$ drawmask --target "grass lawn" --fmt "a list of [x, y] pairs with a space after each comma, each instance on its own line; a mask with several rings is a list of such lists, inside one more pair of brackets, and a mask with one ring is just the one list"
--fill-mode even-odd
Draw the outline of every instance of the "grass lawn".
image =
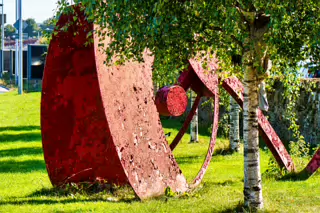
[[[53, 188], [49, 180], [43, 158], [40, 125], [40, 93], [32, 93], [19, 96], [14, 92], [0, 95], [0, 212], [239, 212], [237, 206], [243, 202], [243, 158], [242, 154], [221, 155], [220, 152], [228, 141], [224, 139], [218, 139], [215, 155], [206, 174], [201, 186], [195, 192], [179, 197], [163, 197], [142, 202], [135, 199], [117, 199], [117, 196], [108, 192], [102, 192], [95, 194], [90, 194], [83, 192], [75, 192], [71, 190], [65, 193]], [[306, 181], [279, 181], [263, 176], [263, 194], [265, 205], [263, 212], [320, 212], [320, 177], [319, 172]], [[182, 142], [174, 152], [176, 158], [185, 176], [190, 182], [198, 171], [202, 163], [210, 137], [204, 135], [200, 135], [200, 142], [196, 144], [188, 144], [189, 135], [185, 135]], [[177, 132], [178, 122], [170, 120], [164, 120], [165, 132], [173, 132], [167, 140], [171, 141]], [[267, 169], [269, 153], [262, 151], [261, 157], [262, 173]]]

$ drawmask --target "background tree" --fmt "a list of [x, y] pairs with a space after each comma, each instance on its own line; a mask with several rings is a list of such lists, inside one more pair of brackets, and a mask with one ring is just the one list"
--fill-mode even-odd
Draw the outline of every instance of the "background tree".
[[[199, 136], [198, 132], [199, 128], [198, 117], [198, 111], [199, 107], [198, 107], [194, 115], [190, 124], [190, 143], [200, 142], [199, 141]], [[191, 109], [196, 99], [196, 95], [197, 96], [191, 89], [189, 94], [190, 109]]]
[[239, 152], [240, 150], [240, 143], [239, 118], [240, 107], [236, 101], [230, 95], [230, 120], [229, 118], [230, 125], [229, 138], [231, 151], [234, 152]]
[[49, 18], [44, 21], [42, 21], [44, 22], [40, 24], [40, 27], [42, 31], [49, 31], [47, 30], [52, 31], [54, 29], [55, 25], [55, 18], [53, 17], [51, 18]]
[[28, 25], [23, 31], [23, 33], [27, 33], [29, 37], [32, 37], [37, 36], [40, 29], [38, 25], [35, 20], [36, 19], [30, 18], [26, 19], [25, 21]]
[[7, 24], [4, 28], [4, 31], [5, 37], [11, 37], [16, 31], [16, 30], [11, 24]]
[[[244, 95], [244, 107], [243, 111], [244, 123], [244, 195], [245, 205], [254, 208], [263, 208], [259, 154], [257, 113], [258, 105], [258, 84], [266, 78], [266, 70], [270, 69], [268, 61], [272, 59], [274, 66], [272, 72], [285, 76], [285, 80], [295, 75], [295, 69], [297, 62], [311, 55], [315, 58], [319, 58], [319, 44], [318, 40], [319, 32], [319, 7], [320, 1], [316, 0], [253, 0], [192, 0], [188, 1], [182, 0], [165, 0], [131, 1], [113, 0], [103, 1], [81, 0], [88, 18], [102, 27], [96, 33], [102, 37], [108, 36], [112, 38], [109, 47], [104, 47], [108, 55], [107, 59], [109, 63], [115, 54], [119, 55], [119, 63], [131, 59], [142, 61], [142, 52], [147, 48], [151, 50], [156, 57], [154, 68], [161, 74], [166, 75], [167, 73], [176, 74], [187, 67], [187, 60], [204, 51], [211, 53], [215, 52], [220, 61], [220, 67], [224, 74], [233, 73], [243, 73]], [[240, 55], [242, 59], [241, 70], [231, 67], [231, 57], [234, 53]], [[67, 2], [62, 0], [60, 4], [62, 10], [67, 6]]]

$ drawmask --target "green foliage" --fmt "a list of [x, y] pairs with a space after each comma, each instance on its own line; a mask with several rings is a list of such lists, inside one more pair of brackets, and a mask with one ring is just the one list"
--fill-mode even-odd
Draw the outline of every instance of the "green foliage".
[[[243, 53], [243, 45], [249, 34], [248, 24], [244, 18], [249, 12], [269, 14], [271, 18], [269, 29], [263, 39], [267, 46], [268, 53], [276, 63], [285, 63], [291, 67], [296, 66], [296, 62], [312, 55], [315, 61], [319, 59], [319, 45], [317, 37], [319, 33], [319, 1], [266, 1], [262, 0], [252, 1], [245, 0], [241, 1], [224, 0], [220, 1], [184, 1], [178, 0], [168, 1], [164, 0], [134, 1], [111, 0], [107, 2], [98, 0], [76, 0], [75, 4], [81, 2], [90, 20], [101, 26], [101, 29], [96, 32], [101, 37], [109, 36], [112, 40], [110, 46], [104, 48], [108, 55], [107, 61], [111, 62], [111, 58], [116, 54], [121, 62], [131, 59], [142, 61], [142, 53], [147, 47], [156, 57], [155, 69], [162, 73], [177, 73], [185, 67], [187, 59], [194, 57], [196, 53], [203, 51], [214, 50], [221, 62], [220, 67], [229, 72], [233, 70], [230, 60], [232, 55]], [[59, 0], [60, 11], [65, 11], [69, 3], [65, 0]]]
[[293, 158], [295, 165], [298, 171], [302, 170], [305, 166], [305, 161], [306, 159], [310, 160], [313, 154], [311, 151], [310, 144], [305, 141], [303, 136], [300, 136], [299, 140], [295, 142], [293, 142], [291, 141], [289, 145], [290, 153]]
[[53, 16], [52, 18], [49, 18], [44, 21], [40, 25], [41, 30], [44, 31], [53, 30], [55, 27], [56, 20]]
[[36, 19], [30, 18], [26, 19], [25, 21], [28, 25], [23, 31], [23, 33], [27, 33], [29, 37], [33, 37], [38, 35], [38, 32], [40, 32], [40, 29], [37, 24], [35, 20]]
[[16, 29], [12, 26], [14, 25], [8, 24], [4, 27], [4, 33], [5, 37], [11, 37], [16, 31]]
[[[266, 178], [278, 180], [282, 178], [286, 175], [288, 174], [287, 170], [283, 169], [285, 168], [280, 168], [278, 164], [273, 156], [270, 156], [268, 163], [267, 168], [263, 174], [261, 175]], [[272, 154], [269, 151], [270, 155]]]
[[303, 136], [300, 136], [299, 140], [294, 142], [292, 140], [289, 144], [289, 152], [294, 162], [295, 168], [296, 166], [296, 171], [289, 173], [284, 169], [283, 168], [281, 169], [272, 155], [269, 159], [269, 160], [267, 169], [263, 175], [268, 178], [283, 179], [292, 179], [299, 178], [299, 171], [303, 170], [306, 165], [307, 161], [311, 160], [311, 158], [316, 150], [317, 150], [317, 146], [316, 148], [312, 149], [314, 151], [311, 151], [310, 144], [306, 143]]
[[310, 157], [310, 144], [305, 142], [304, 138], [302, 135], [297, 142], [293, 142], [291, 141], [289, 145], [290, 149], [290, 154], [294, 157], [302, 158], [309, 157]]
[[[75, 1], [75, 3], [81, 2], [84, 11], [87, 15], [89, 20], [101, 26], [95, 33], [103, 39], [107, 35], [112, 41], [108, 47], [100, 46], [108, 54], [107, 62], [111, 62], [112, 57], [117, 55], [120, 63], [132, 59], [142, 61], [142, 53], [147, 47], [155, 57], [153, 80], [160, 85], [164, 85], [168, 82], [174, 82], [180, 71], [186, 68], [187, 59], [191, 58], [201, 51], [209, 51], [210, 55], [215, 55], [219, 58], [220, 76], [224, 78], [234, 74], [242, 79], [242, 71], [241, 66], [234, 66], [231, 62], [231, 57], [237, 54], [243, 55], [245, 42], [249, 39], [250, 31], [248, 14], [252, 11], [255, 15], [264, 13], [270, 16], [269, 30], [263, 35], [263, 42], [266, 47], [262, 47], [265, 55], [271, 58], [273, 65], [270, 76], [278, 76], [283, 79], [286, 90], [284, 95], [288, 98], [287, 111], [284, 117], [291, 123], [290, 128], [298, 139], [300, 135], [299, 127], [296, 123], [296, 115], [294, 110], [299, 91], [299, 84], [297, 70], [297, 62], [310, 57], [314, 63], [319, 62], [319, 53], [320, 47], [318, 39], [320, 32], [319, 16], [320, 2], [311, 0], [305, 1], [266, 1], [262, 0], [252, 1], [234, 1], [230, 0], [216, 1], [182, 1], [178, 0], [170, 1], [161, 0], [139, 1], [133, 1], [111, 0], [107, 2], [97, 0], [93, 1], [89, 0]], [[69, 4], [67, 0], [62, 0], [58, 2], [59, 8], [58, 16], [63, 12], [70, 12]], [[260, 78], [265, 78], [264, 69], [260, 69]], [[222, 95], [222, 103], [229, 103], [224, 101], [226, 96]], [[262, 56], [258, 55], [257, 61], [260, 61]]]
[[177, 194], [173, 191], [171, 191], [173, 190], [169, 187], [168, 186], [165, 190], [165, 196], [169, 197], [173, 197]]
[[221, 137], [228, 138], [229, 134], [230, 127], [229, 126], [229, 113], [224, 113], [222, 117], [220, 118], [219, 123], [218, 135]]
[[40, 23], [40, 28], [42, 36], [41, 40], [40, 38], [40, 43], [43, 44], [50, 44], [50, 42], [52, 38], [53, 32], [57, 23], [58, 20], [57, 19], [53, 17], [46, 20], [41, 24]]

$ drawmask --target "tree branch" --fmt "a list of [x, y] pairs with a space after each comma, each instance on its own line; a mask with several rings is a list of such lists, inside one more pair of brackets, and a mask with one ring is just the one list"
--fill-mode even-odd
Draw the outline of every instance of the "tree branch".
[[238, 13], [239, 14], [243, 24], [245, 25], [247, 31], [248, 30], [250, 29], [249, 23], [246, 19], [246, 18], [243, 13], [242, 11], [244, 10], [242, 9], [240, 4], [237, 0], [235, 5], [234, 5]]
[[243, 44], [240, 40], [235, 37], [235, 35], [231, 35], [231, 38], [240, 46], [242, 50], [244, 49]]

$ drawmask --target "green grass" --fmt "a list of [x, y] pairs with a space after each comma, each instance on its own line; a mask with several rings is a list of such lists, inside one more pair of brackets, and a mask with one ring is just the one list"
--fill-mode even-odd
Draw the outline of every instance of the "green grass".
[[[71, 190], [65, 193], [53, 188], [48, 178], [42, 154], [40, 124], [40, 93], [25, 94], [21, 96], [16, 95], [16, 91], [0, 95], [0, 212], [237, 212], [243, 200], [243, 158], [241, 154], [225, 155], [218, 154], [226, 147], [227, 140], [218, 139], [215, 154], [201, 186], [195, 192], [179, 197], [162, 197], [141, 202], [135, 199], [128, 198], [124, 199], [126, 191], [119, 189], [119, 195], [106, 192], [92, 194]], [[264, 212], [320, 212], [320, 177], [319, 172], [306, 181], [277, 181], [272, 178], [263, 177], [263, 195], [265, 203]], [[190, 182], [198, 171], [204, 158], [209, 140], [209, 136], [201, 134], [199, 143], [193, 144], [188, 143], [189, 135], [186, 135], [181, 143], [174, 152], [176, 158], [185, 176]], [[172, 140], [181, 124], [175, 120], [164, 120], [165, 132], [172, 132], [168, 140]], [[268, 153], [261, 151], [262, 173], [266, 170], [269, 157]]]

